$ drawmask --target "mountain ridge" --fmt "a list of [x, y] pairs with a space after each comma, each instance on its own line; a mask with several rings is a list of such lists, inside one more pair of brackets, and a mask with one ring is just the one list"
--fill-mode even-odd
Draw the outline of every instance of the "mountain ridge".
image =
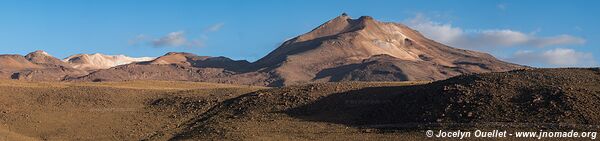
[[[274, 50], [255, 62], [249, 62], [245, 60], [235, 60], [225, 57], [199, 56], [195, 54], [182, 52], [170, 52], [155, 58], [133, 58], [125, 56], [113, 56], [97, 54], [74, 55], [63, 60], [69, 65], [64, 67], [88, 71], [89, 74], [73, 77], [65, 77], [63, 81], [116, 81], [139, 80], [168, 80], [195, 81], [252, 85], [273, 86], [281, 86], [317, 82], [360, 81], [426, 81], [439, 80], [462, 74], [506, 71], [528, 67], [505, 62], [497, 59], [490, 54], [450, 47], [427, 38], [416, 31], [402, 24], [389, 22], [380, 22], [369, 16], [362, 16], [354, 20], [345, 13], [324, 23], [310, 31], [286, 41]], [[110, 60], [120, 57], [124, 62]], [[43, 56], [45, 52], [37, 52], [38, 56]]]

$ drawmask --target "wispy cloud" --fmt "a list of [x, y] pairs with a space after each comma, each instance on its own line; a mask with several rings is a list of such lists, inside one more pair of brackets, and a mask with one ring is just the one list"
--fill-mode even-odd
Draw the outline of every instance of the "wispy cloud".
[[207, 27], [206, 31], [211, 32], [215, 32], [220, 30], [224, 25], [224, 23], [216, 23], [218, 24], [211, 25], [208, 29]]
[[594, 66], [598, 64], [594, 59], [593, 55], [591, 53], [579, 52], [572, 49], [562, 48], [555, 48], [557, 49], [552, 49], [540, 52], [531, 51], [527, 50], [518, 51], [514, 53], [512, 57], [508, 59], [510, 61], [523, 64], [547, 64], [554, 67], [571, 67], [575, 66], [582, 67]]
[[[508, 29], [491, 29], [473, 30], [460, 28], [447, 23], [445, 24], [432, 21], [427, 17], [422, 14], [418, 14], [414, 17], [404, 21], [407, 25], [417, 30], [425, 36], [439, 42], [455, 47], [484, 51], [501, 52], [509, 51], [507, 47], [519, 47], [520, 51], [516, 52], [505, 60], [521, 64], [540, 66], [565, 67], [574, 66], [590, 66], [597, 65], [595, 61], [594, 57], [591, 53], [579, 52], [573, 49], [567, 48], [563, 46], [572, 45], [578, 45], [585, 44], [586, 40], [582, 38], [568, 34], [564, 34], [549, 36], [540, 36], [536, 35], [539, 29], [529, 33]], [[506, 8], [506, 5], [499, 5], [498, 8]], [[541, 50], [543, 47], [548, 49], [541, 51], [530, 51], [533, 50]]]
[[502, 4], [498, 4], [496, 7], [501, 10], [506, 10], [508, 6], [507, 4], [501, 3]]
[[574, 45], [583, 44], [587, 41], [582, 38], [566, 34], [543, 37], [535, 35], [535, 32], [531, 33], [525, 33], [509, 29], [494, 29], [472, 30], [465, 30], [459, 27], [452, 26], [451, 24], [445, 24], [434, 22], [430, 20], [422, 14], [417, 14], [414, 18], [408, 19], [404, 22], [409, 26], [419, 31], [426, 36], [440, 42], [456, 47], [473, 49], [482, 48], [486, 48], [504, 46], [504, 47], [519, 46], [525, 46], [542, 47], [564, 45]]
[[196, 32], [196, 38], [189, 36], [186, 31], [181, 30], [168, 33], [166, 35], [156, 38], [152, 38], [145, 34], [141, 34], [129, 40], [129, 45], [140, 45], [138, 44], [148, 45], [154, 47], [205, 47], [205, 41], [208, 37], [207, 33], [215, 32], [219, 31], [224, 25], [224, 23], [218, 23], [205, 28], [203, 32]]
[[143, 34], [140, 34], [135, 37], [129, 40], [128, 43], [130, 45], [136, 45], [140, 43], [144, 42], [148, 39], [147, 35]]
[[197, 47], [201, 47], [205, 46], [203, 40], [197, 39], [188, 39], [188, 38], [185, 31], [175, 31], [173, 32], [167, 33], [166, 35], [156, 38], [149, 37], [148, 35], [142, 34], [139, 35], [133, 38], [128, 41], [129, 45], [146, 45], [159, 48], [162, 47], [191, 47], [189, 48]]
[[185, 32], [183, 31], [175, 31], [177, 32], [172, 32], [167, 34], [167, 35], [160, 38], [152, 41], [152, 45], [156, 47], [171, 46], [182, 46], [187, 44], [187, 40], [185, 36]]

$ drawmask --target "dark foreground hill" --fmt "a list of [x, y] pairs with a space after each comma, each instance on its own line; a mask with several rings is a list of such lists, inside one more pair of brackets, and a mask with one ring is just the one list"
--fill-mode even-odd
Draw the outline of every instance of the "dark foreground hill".
[[[183, 125], [173, 139], [254, 139], [269, 138], [274, 139], [303, 139], [315, 137], [299, 135], [293, 133], [322, 133], [317, 139], [326, 138], [331, 135], [348, 135], [345, 137], [357, 137], [363, 139], [392, 139], [396, 135], [402, 135], [406, 133], [389, 133], [390, 131], [419, 132], [425, 127], [464, 129], [472, 127], [489, 127], [505, 129], [524, 129], [536, 131], [540, 129], [574, 129], [593, 128], [597, 130], [600, 123], [600, 69], [550, 69], [520, 70], [501, 73], [489, 73], [478, 75], [466, 75], [422, 85], [402, 86], [397, 84], [379, 83], [366, 85], [365, 83], [328, 83], [278, 88], [258, 91], [225, 101], [203, 114]], [[371, 137], [373, 132], [381, 133]]]

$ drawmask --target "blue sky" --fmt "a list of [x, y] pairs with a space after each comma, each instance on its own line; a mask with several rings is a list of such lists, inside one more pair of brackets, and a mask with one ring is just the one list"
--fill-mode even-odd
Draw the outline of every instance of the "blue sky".
[[337, 0], [275, 0], [269, 1], [231, 0], [200, 1], [196, 0], [62, 0], [1, 0], [0, 5], [0, 54], [24, 54], [37, 50], [44, 50], [57, 57], [63, 58], [73, 54], [85, 53], [122, 54], [135, 57], [148, 56], [159, 56], [171, 51], [190, 52], [200, 55], [215, 56], [225, 56], [236, 59], [256, 60], [265, 55], [287, 39], [309, 31], [320, 24], [345, 12], [354, 17], [369, 15], [381, 21], [404, 23], [420, 31], [427, 36], [444, 43], [457, 47], [488, 52], [499, 58], [513, 62], [543, 67], [598, 66], [600, 51], [598, 40], [600, 31], [597, 27], [600, 23], [599, 12], [600, 2], [583, 0], [557, 1], [546, 0], [542, 1], [483, 1], [477, 0], [455, 1], [420, 1], [381, 0], [377, 1]]

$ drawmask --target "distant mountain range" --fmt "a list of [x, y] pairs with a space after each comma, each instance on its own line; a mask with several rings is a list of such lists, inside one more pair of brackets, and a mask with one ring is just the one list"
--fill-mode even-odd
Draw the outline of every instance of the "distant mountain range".
[[134, 58], [121, 55], [115, 55], [115, 56], [99, 54], [79, 54], [71, 56], [63, 60], [58, 59], [50, 55], [44, 51], [38, 50], [39, 51], [32, 52], [24, 56], [18, 55], [0, 55], [0, 77], [5, 78], [25, 80], [61, 81], [65, 80], [67, 78], [83, 76], [88, 74], [91, 72], [102, 69], [106, 69], [120, 65], [133, 63], [134, 62], [149, 61], [155, 59], [150, 57]]
[[527, 67], [501, 61], [488, 54], [479, 52], [453, 48], [429, 39], [402, 24], [375, 21], [372, 17], [364, 16], [357, 19], [351, 19], [347, 14], [342, 14], [309, 32], [286, 41], [279, 47], [264, 57], [253, 63], [243, 60], [234, 60], [224, 57], [199, 56], [192, 53], [172, 52], [156, 58], [147, 57], [135, 58], [122, 55], [113, 56], [100, 54], [82, 54], [74, 55], [62, 60], [53, 57], [42, 51], [33, 52], [25, 56], [17, 55], [0, 55], [0, 77], [8, 79], [55, 81], [115, 81], [138, 80], [169, 80], [210, 82], [268, 86], [280, 86], [316, 82], [361, 81], [400, 81], [423, 80], [439, 80], [462, 74], [507, 71]]

